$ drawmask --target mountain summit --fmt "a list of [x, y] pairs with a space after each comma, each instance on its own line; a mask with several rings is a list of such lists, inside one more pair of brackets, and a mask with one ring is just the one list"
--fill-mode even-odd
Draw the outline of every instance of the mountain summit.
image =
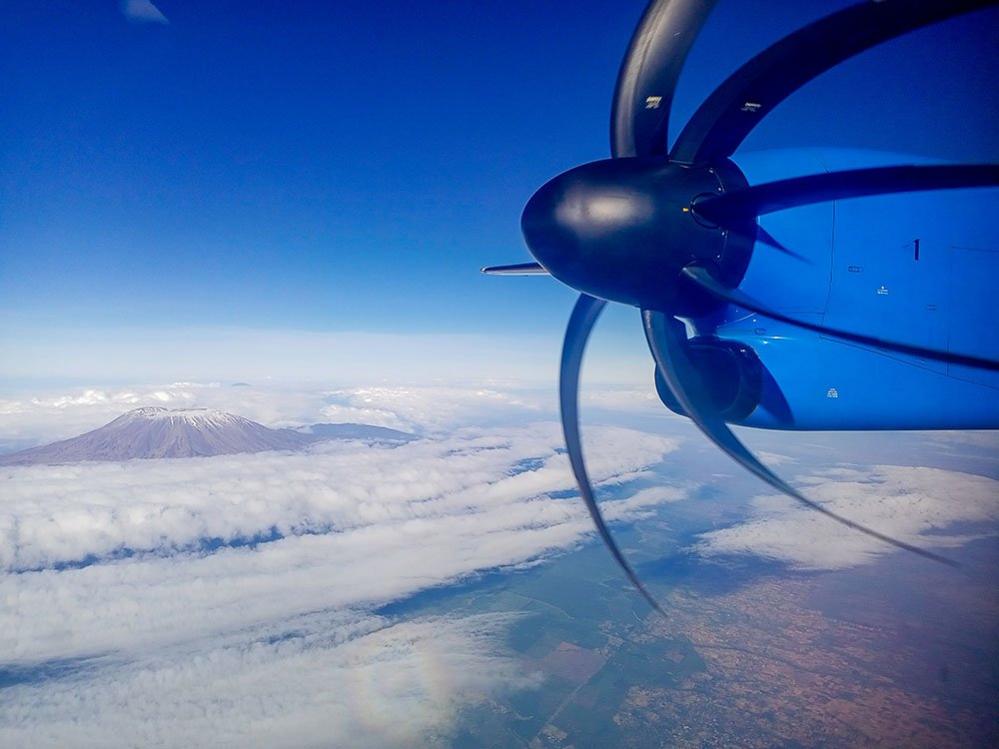
[[297, 450], [324, 439], [336, 438], [400, 441], [412, 439], [412, 435], [363, 425], [317, 425], [300, 429], [272, 429], [240, 416], [214, 409], [169, 409], [161, 407], [146, 407], [132, 410], [99, 428], [76, 437], [46, 445], [0, 456], [0, 465], [25, 464], [56, 464], [83, 461], [121, 461], [139, 458], [171, 458], [200, 457], [279, 450]]

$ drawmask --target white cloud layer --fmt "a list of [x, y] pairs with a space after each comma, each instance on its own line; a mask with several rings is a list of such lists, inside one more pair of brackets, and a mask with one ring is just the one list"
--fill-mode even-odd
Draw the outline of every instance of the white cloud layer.
[[[408, 746], [444, 743], [462, 707], [538, 680], [498, 644], [509, 619], [501, 615], [425, 620], [389, 620], [374, 613], [380, 605], [490, 569], [532, 565], [591, 536], [591, 520], [578, 500], [558, 498], [574, 489], [557, 424], [513, 425], [552, 415], [553, 393], [488, 381], [473, 387], [391, 386], [356, 388], [255, 386], [180, 382], [159, 386], [74, 390], [0, 401], [0, 436], [73, 426], [72, 434], [104, 423], [127, 408], [148, 405], [220, 407], [274, 426], [322, 421], [361, 421], [417, 431], [428, 437], [396, 447], [327, 442], [308, 453], [274, 453], [180, 460], [1, 468], [0, 482], [0, 678], [9, 683], [0, 702], [0, 746], [329, 746]], [[937, 469], [879, 466], [871, 471], [843, 467], [798, 480], [812, 497], [863, 523], [923, 546], [954, 546], [968, 538], [936, 532], [956, 524], [999, 520], [999, 481]], [[869, 562], [892, 549], [777, 497], [759, 497], [748, 522], [703, 535], [697, 549], [705, 555], [753, 554], [807, 569], [840, 569]], [[680, 490], [650, 486], [648, 470], [676, 448], [678, 440], [604, 425], [583, 430], [591, 475], [604, 485], [625, 485], [603, 507], [610, 520], [634, 520], [686, 495]], [[650, 389], [590, 387], [584, 407], [647, 414]], [[768, 461], [799, 466], [792, 443], [787, 455], [767, 454]]]
[[8, 687], [0, 704], [0, 744], [7, 747], [136, 746], [193, 747], [308, 747], [343, 746], [380, 748], [434, 745], [447, 736], [459, 709], [508, 690], [535, 686], [539, 680], [496, 646], [509, 616], [491, 615], [411, 621], [390, 625], [378, 617], [359, 615], [354, 618], [313, 615], [292, 620], [281, 627], [262, 627], [239, 633], [239, 637], [216, 637], [192, 647], [176, 647], [126, 661], [106, 663], [56, 681]]
[[[908, 543], [927, 548], [957, 547], [970, 539], [968, 535], [950, 535], [940, 532], [957, 523], [990, 523], [990, 533], [999, 517], [999, 481], [977, 475], [931, 468], [881, 465], [870, 469], [838, 468], [799, 480], [808, 496], [841, 515]], [[783, 496], [763, 496], [754, 500], [754, 517], [749, 521], [703, 535], [697, 550], [706, 555], [750, 554], [783, 561], [801, 569], [843, 569], [865, 564], [884, 554], [894, 552], [894, 548], [868, 536], [845, 528]]]
[[[139, 745], [341, 745], [344, 735], [359, 746], [416, 745], [446, 734], [458, 705], [532, 682], [496, 645], [495, 636], [506, 620], [489, 618], [387, 623], [371, 613], [380, 605], [487, 569], [530, 564], [581, 542], [593, 529], [580, 502], [550, 496], [573, 487], [555, 423], [530, 427], [470, 429], [393, 448], [336, 443], [307, 454], [265, 454], [182, 460], [3, 468], [3, 501], [0, 505], [0, 665], [10, 673], [34, 676], [5, 690], [0, 710], [0, 743], [6, 746]], [[603, 426], [586, 434], [593, 477], [605, 484], [633, 480], [677, 446], [671, 439]], [[641, 518], [659, 504], [683, 498], [681, 491], [640, 487], [625, 498], [604, 503], [609, 519]], [[203, 547], [206, 538], [233, 541], [274, 532], [283, 537], [253, 546]], [[109, 558], [123, 548], [135, 553], [127, 558]]]
[[[286, 536], [338, 531], [331, 539], [341, 544], [351, 532], [372, 528], [379, 532], [421, 521], [458, 523], [473, 514], [481, 531], [548, 526], [586, 515], [576, 503], [537, 500], [548, 493], [570, 490], [574, 487], [566, 456], [555, 452], [563, 443], [557, 425], [543, 424], [534, 427], [484, 430], [466, 429], [446, 438], [419, 441], [392, 448], [353, 443], [321, 443], [311, 452], [299, 454], [271, 453], [203, 458], [1, 468], [5, 499], [0, 508], [0, 567], [8, 571], [41, 568], [109, 555], [116, 550], [168, 553], [210, 538], [230, 542], [271, 534]], [[675, 441], [628, 430], [605, 427], [588, 430], [589, 468], [595, 481], [625, 476], [659, 460], [674, 447]], [[535, 460], [530, 469], [511, 475], [519, 464]]]
[[[177, 408], [205, 407], [225, 410], [273, 427], [292, 426], [323, 421], [364, 423], [418, 432], [438, 432], [468, 425], [522, 424], [526, 421], [558, 417], [555, 388], [525, 388], [491, 380], [463, 386], [421, 385], [388, 385], [348, 388], [317, 384], [298, 385], [263, 383], [180, 382], [122, 387], [89, 387], [9, 395], [0, 399], [0, 441], [26, 440], [32, 443], [68, 438], [105, 424], [129, 409], [146, 406]], [[666, 413], [656, 398], [653, 387], [589, 385], [582, 390], [582, 408], [621, 413]]]

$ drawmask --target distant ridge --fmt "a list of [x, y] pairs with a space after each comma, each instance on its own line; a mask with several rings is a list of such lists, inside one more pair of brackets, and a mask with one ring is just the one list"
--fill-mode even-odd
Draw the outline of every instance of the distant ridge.
[[138, 459], [205, 457], [276, 450], [299, 450], [319, 441], [335, 439], [399, 442], [415, 439], [414, 435], [386, 428], [360, 424], [317, 424], [296, 429], [272, 429], [246, 418], [215, 409], [169, 409], [161, 407], [147, 407], [132, 410], [99, 428], [73, 438], [0, 456], [0, 465], [61, 464], [85, 461], [121, 461]]
[[418, 438], [414, 435], [406, 432], [384, 427], [355, 423], [318, 423], [309, 426], [297, 428], [298, 432], [310, 435], [317, 439], [371, 440], [380, 441], [410, 441]]

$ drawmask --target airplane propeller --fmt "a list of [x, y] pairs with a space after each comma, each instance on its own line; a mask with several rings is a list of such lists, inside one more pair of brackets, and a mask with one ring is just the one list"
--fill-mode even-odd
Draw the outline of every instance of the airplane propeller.
[[998, 0], [868, 0], [838, 11], [783, 38], [742, 66], [707, 98], [667, 150], [668, 121], [677, 79], [690, 50], [716, 0], [651, 0], [637, 27], [621, 66], [612, 103], [611, 158], [576, 167], [547, 182], [529, 199], [522, 216], [524, 238], [537, 263], [484, 267], [483, 272], [496, 275], [549, 275], [581, 292], [569, 320], [563, 345], [559, 388], [562, 425], [571, 466], [582, 497], [600, 535], [629, 580], [657, 611], [663, 611], [641, 582], [615, 542], [601, 514], [585, 467], [578, 421], [579, 376], [587, 340], [608, 300], [641, 308], [645, 334], [659, 374], [676, 401], [707, 438], [739, 464], [777, 490], [837, 522], [893, 546], [954, 567], [956, 562], [854, 522], [805, 497], [762, 464], [730, 430], [695, 362], [683, 321], [729, 304], [818, 333], [884, 350], [989, 370], [999, 370], [999, 362], [981, 357], [918, 346], [797, 320], [738, 290], [756, 242], [799, 257], [760, 228], [756, 218], [771, 212], [826, 201], [893, 193], [999, 185], [999, 165], [896, 166], [813, 175], [751, 186], [730, 157], [756, 125], [790, 94], [831, 68], [865, 50], [918, 28], [995, 4]]

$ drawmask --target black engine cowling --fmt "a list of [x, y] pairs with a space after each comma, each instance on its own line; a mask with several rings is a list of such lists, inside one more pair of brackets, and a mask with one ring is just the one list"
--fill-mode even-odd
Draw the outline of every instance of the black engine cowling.
[[[711, 337], [695, 337], [689, 341], [687, 353], [693, 364], [697, 368], [717, 410], [725, 421], [738, 423], [750, 415], [761, 401], [763, 382], [763, 366], [753, 349], [739, 342]], [[657, 393], [664, 404], [672, 411], [680, 415], [687, 415], [666, 384], [657, 368], [655, 372], [655, 382]]]

